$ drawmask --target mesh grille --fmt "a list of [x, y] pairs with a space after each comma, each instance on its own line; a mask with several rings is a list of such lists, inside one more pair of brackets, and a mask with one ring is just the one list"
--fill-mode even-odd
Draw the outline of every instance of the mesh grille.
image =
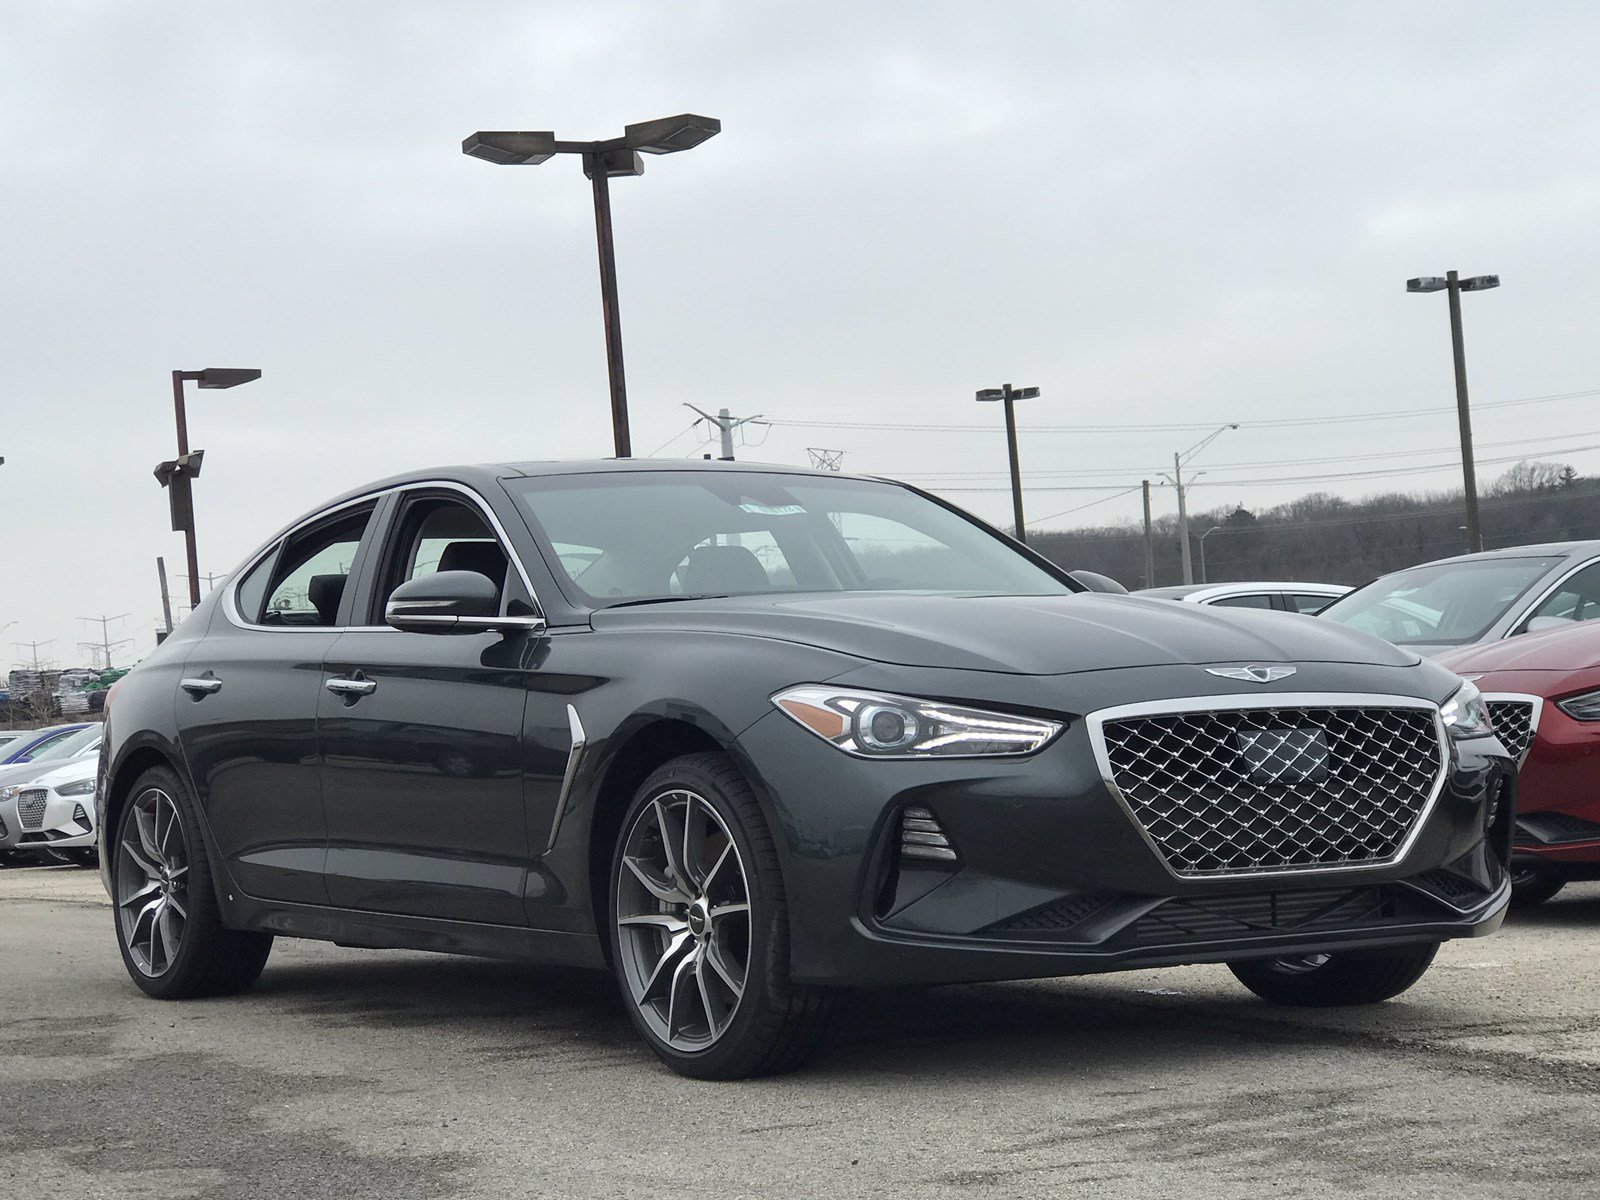
[[1533, 723], [1534, 705], [1531, 701], [1490, 699], [1487, 703], [1495, 733], [1514, 759], [1520, 762], [1529, 749], [1534, 736]]
[[1105, 893], [1081, 893], [1008, 918], [985, 929], [984, 934], [1033, 933], [1057, 933], [1072, 929], [1102, 909], [1116, 897]]
[[1518, 817], [1515, 824], [1516, 842], [1531, 842], [1554, 843], [1600, 840], [1600, 825], [1565, 813], [1540, 812], [1524, 814]]
[[1394, 858], [1427, 806], [1442, 773], [1440, 737], [1433, 710], [1407, 707], [1330, 707], [1254, 708], [1131, 717], [1104, 721], [1101, 734], [1112, 778], [1136, 818], [1176, 875], [1201, 876], [1377, 864]]
[[1134, 923], [1131, 938], [1139, 944], [1168, 944], [1194, 940], [1213, 940], [1250, 934], [1375, 925], [1387, 920], [1410, 919], [1438, 912], [1424, 901], [1407, 896], [1398, 889], [1387, 887], [1369, 887], [1360, 889], [1270, 893], [1257, 895], [1169, 901]]
[[19, 794], [17, 806], [18, 818], [22, 828], [36, 830], [41, 828], [47, 803], [47, 792], [43, 789], [32, 789], [23, 791]]

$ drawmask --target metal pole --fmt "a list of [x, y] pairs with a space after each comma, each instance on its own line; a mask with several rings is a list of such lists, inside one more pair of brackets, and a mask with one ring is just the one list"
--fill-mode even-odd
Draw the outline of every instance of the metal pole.
[[[180, 458], [189, 453], [188, 437], [184, 391], [184, 372], [175, 369], [172, 374], [178, 453]], [[200, 601], [196, 536], [191, 505], [191, 515], [189, 526], [184, 532], [185, 536], [191, 608], [198, 606]]]
[[1154, 546], [1150, 481], [1144, 480], [1142, 484], [1145, 548], [1145, 587], [1155, 587], [1154, 570]]
[[1185, 585], [1194, 583], [1185, 490], [1182, 479], [1180, 454], [1174, 452], [1174, 483], [1177, 494], [1179, 534], [1181, 550], [1183, 581]]
[[157, 556], [156, 561], [162, 605], [162, 611], [166, 634], [171, 635], [173, 627], [170, 598], [167, 575], [163, 556]]
[[1208, 581], [1205, 554], [1205, 542], [1210, 530], [1200, 535], [1198, 542], [1199, 551], [1198, 562], [1199, 583], [1203, 584]]
[[1446, 273], [1463, 472], [1469, 552], [1482, 552], [1483, 546], [1477, 492], [1465, 361], [1458, 272], [1452, 269]]
[[1026, 536], [1016, 430], [1014, 415], [1013, 387], [1008, 383], [1003, 386], [1003, 395], [1012, 493], [1015, 537], [1019, 542], [1026, 542]]
[[720, 434], [721, 458], [725, 461], [734, 461], [733, 431], [735, 423], [728, 408], [720, 408], [717, 420]]
[[613, 426], [615, 454], [618, 458], [632, 457], [624, 371], [612, 222], [604, 154], [591, 153], [584, 156], [592, 180]]

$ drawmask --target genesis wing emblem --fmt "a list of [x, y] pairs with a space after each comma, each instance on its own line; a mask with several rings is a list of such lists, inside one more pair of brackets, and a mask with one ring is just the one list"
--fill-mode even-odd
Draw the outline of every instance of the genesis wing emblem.
[[1251, 665], [1242, 667], [1219, 667], [1205, 668], [1207, 673], [1223, 678], [1263, 684], [1281, 680], [1297, 673], [1297, 668], [1292, 666], [1267, 666]]

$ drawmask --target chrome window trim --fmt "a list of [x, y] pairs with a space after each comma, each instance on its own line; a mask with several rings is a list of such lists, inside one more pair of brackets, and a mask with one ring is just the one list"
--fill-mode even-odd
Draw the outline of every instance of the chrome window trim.
[[477, 508], [500, 540], [509, 560], [515, 567], [537, 611], [534, 617], [504, 619], [525, 628], [542, 631], [547, 626], [544, 611], [531, 580], [505, 528], [481, 494], [458, 482], [447, 480], [416, 480], [365, 493], [316, 512], [277, 534], [257, 550], [230, 577], [225, 585], [221, 606], [229, 622], [237, 628], [279, 634], [284, 633], [405, 632], [388, 625], [270, 626], [245, 621], [237, 606], [236, 591], [249, 572], [282, 543], [310, 526], [351, 508], [379, 501], [391, 494], [415, 490], [446, 490], [462, 494]]
[[1486, 692], [1482, 694], [1485, 703], [1495, 701], [1529, 703], [1532, 707], [1528, 745], [1516, 762], [1519, 770], [1530, 754], [1537, 736], [1545, 701], [1543, 697], [1525, 693], [1503, 692]]
[[1522, 627], [1545, 601], [1558, 592], [1561, 587], [1574, 576], [1589, 567], [1600, 563], [1600, 557], [1590, 557], [1561, 575], [1532, 602], [1524, 607], [1507, 625], [1496, 640], [1501, 640], [1525, 632]]
[[566, 707], [571, 739], [571, 745], [544, 854], [548, 854], [554, 849], [559, 831], [587, 742], [586, 732], [575, 706], [569, 703]]
[[[1401, 863], [1416, 842], [1437, 805], [1449, 775], [1451, 745], [1439, 705], [1423, 698], [1365, 693], [1284, 693], [1256, 695], [1228, 695], [1182, 698], [1122, 705], [1089, 712], [1084, 719], [1101, 780], [1159, 863], [1173, 880], [1183, 883], [1301, 877], [1351, 873], [1386, 869]], [[1104, 732], [1106, 722], [1127, 718], [1268, 708], [1332, 708], [1415, 708], [1433, 713], [1439, 751], [1439, 769], [1429, 795], [1403, 842], [1392, 856], [1379, 861], [1327, 866], [1321, 865], [1185, 875], [1175, 871], [1115, 781]]]

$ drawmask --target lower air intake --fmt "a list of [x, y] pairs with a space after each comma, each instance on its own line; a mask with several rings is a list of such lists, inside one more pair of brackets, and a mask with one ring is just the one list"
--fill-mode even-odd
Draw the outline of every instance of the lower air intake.
[[953, 864], [960, 860], [947, 835], [930, 809], [923, 807], [908, 807], [902, 811], [900, 835], [900, 854], [902, 859], [919, 860]]

